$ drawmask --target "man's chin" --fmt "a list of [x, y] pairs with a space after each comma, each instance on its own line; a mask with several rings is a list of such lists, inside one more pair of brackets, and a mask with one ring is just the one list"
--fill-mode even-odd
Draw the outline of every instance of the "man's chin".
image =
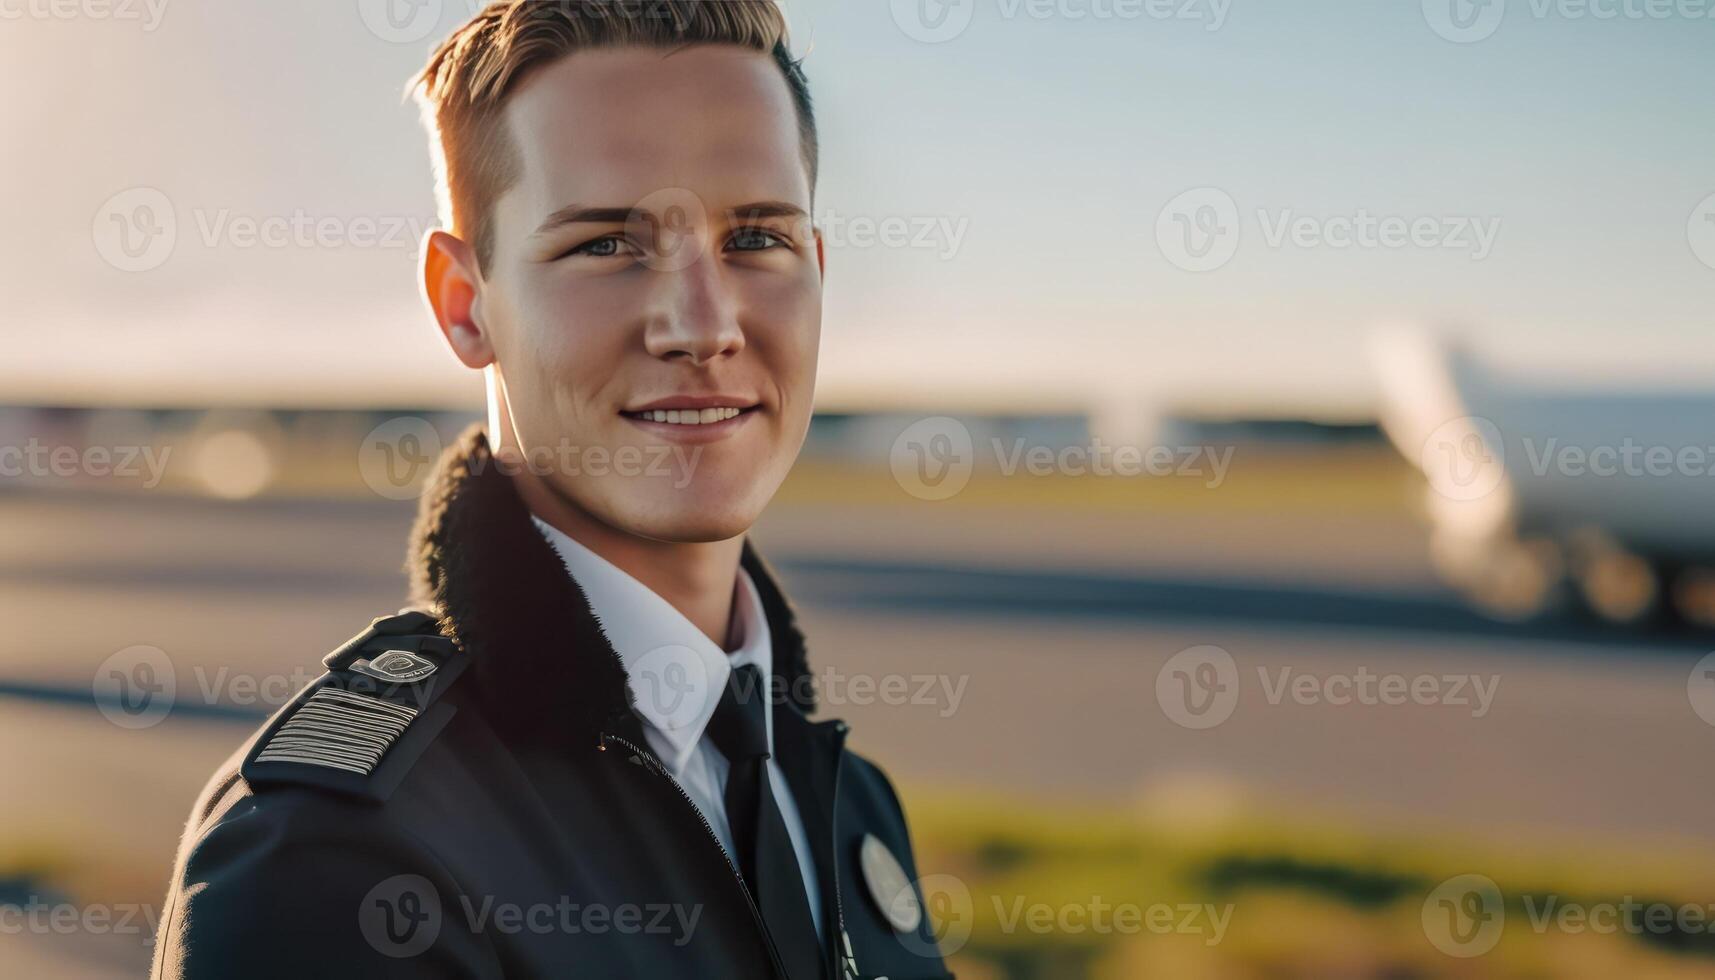
[[748, 508], [731, 508], [711, 507], [701, 501], [697, 506], [666, 507], [620, 516], [616, 526], [639, 537], [670, 543], [708, 543], [728, 540], [744, 535], [755, 522], [757, 515]]

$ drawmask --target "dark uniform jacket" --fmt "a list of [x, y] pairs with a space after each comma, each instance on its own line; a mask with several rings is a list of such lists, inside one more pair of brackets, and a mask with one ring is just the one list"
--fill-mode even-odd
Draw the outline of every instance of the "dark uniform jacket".
[[[541, 533], [475, 428], [445, 454], [422, 506], [412, 543], [413, 609], [379, 620], [325, 659], [329, 670], [264, 725], [211, 780], [190, 817], [163, 915], [154, 972], [157, 978], [606, 977], [768, 978], [778, 975], [778, 958], [748, 891], [704, 819], [646, 745], [621, 664], [578, 587]], [[811, 834], [821, 889], [827, 977], [947, 978], [924, 908], [903, 811], [888, 780], [878, 767], [845, 748], [846, 724], [808, 719], [813, 707], [803, 637], [767, 566], [747, 543], [742, 562], [758, 587], [773, 635], [775, 684], [792, 699], [775, 707], [775, 751]]]

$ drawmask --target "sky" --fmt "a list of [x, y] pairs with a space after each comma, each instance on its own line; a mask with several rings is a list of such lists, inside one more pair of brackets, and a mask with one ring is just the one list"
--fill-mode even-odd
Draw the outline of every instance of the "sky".
[[[1377, 396], [1365, 340], [1379, 323], [1444, 325], [1508, 370], [1591, 383], [1708, 386], [1715, 377], [1715, 2], [1705, 0], [1400, 0], [1385, 3], [1231, 0], [792, 0], [784, 4], [819, 107], [823, 168], [816, 212], [831, 233], [819, 395], [824, 408], [1146, 409], [1342, 417], [1367, 415]], [[415, 292], [416, 241], [436, 219], [425, 139], [403, 83], [474, 0], [221, 0], [0, 0], [0, 195], [1, 403], [476, 405], [482, 385], [447, 355]]]

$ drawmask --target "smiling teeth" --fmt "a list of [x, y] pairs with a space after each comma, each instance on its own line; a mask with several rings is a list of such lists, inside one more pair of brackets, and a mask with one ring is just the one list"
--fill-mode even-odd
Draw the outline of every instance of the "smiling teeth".
[[640, 417], [648, 420], [673, 424], [690, 425], [710, 424], [736, 417], [741, 413], [741, 409], [729, 407], [723, 408], [709, 408], [700, 410], [658, 410], [639, 413]]

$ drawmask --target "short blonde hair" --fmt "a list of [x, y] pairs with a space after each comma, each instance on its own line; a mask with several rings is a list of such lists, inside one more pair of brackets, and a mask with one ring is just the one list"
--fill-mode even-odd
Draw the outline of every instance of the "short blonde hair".
[[700, 43], [733, 44], [771, 54], [783, 72], [797, 110], [802, 154], [813, 193], [817, 180], [819, 148], [812, 101], [801, 62], [790, 55], [785, 17], [773, 0], [495, 0], [442, 42], [410, 85], [430, 130], [442, 221], [475, 247], [479, 263], [489, 265], [495, 241], [489, 214], [495, 200], [518, 179], [519, 159], [505, 131], [503, 110], [506, 99], [529, 72], [580, 51], [602, 47], [641, 46], [671, 48]]

